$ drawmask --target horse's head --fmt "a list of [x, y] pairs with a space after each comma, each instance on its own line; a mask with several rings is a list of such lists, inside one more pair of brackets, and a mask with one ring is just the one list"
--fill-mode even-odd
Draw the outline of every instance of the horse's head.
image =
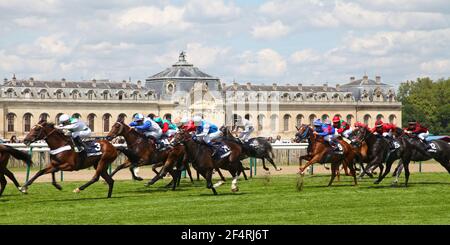
[[192, 139], [190, 133], [182, 129], [180, 129], [173, 137], [170, 142], [170, 145], [175, 146], [183, 143], [191, 139]]
[[354, 130], [353, 129], [351, 136], [350, 134], [351, 143], [354, 145], [361, 145], [363, 141], [365, 141], [367, 138], [370, 132], [368, 128], [364, 127], [359, 127]]
[[40, 120], [39, 123], [32, 127], [30, 131], [26, 136], [23, 142], [28, 146], [32, 143], [39, 140], [44, 140], [46, 139], [57, 130], [54, 126], [54, 124], [53, 123], [49, 123], [45, 120]]
[[125, 124], [123, 120], [118, 120], [112, 125], [111, 129], [106, 137], [107, 140], [110, 141], [115, 138], [119, 136], [124, 136], [125, 133], [130, 131], [131, 129], [132, 128]]
[[310, 136], [311, 130], [311, 128], [307, 125], [301, 125], [300, 127], [296, 127], [297, 129], [297, 133], [295, 135], [295, 141], [296, 143], [300, 143], [303, 140]]
[[404, 132], [402, 128], [396, 127], [392, 130], [392, 134], [394, 138], [397, 138], [405, 134], [404, 133]]

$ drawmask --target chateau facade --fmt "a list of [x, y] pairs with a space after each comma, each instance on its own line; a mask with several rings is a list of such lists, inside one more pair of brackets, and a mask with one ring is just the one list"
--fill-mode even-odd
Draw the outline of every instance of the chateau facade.
[[278, 135], [288, 139], [292, 138], [296, 130], [295, 126], [310, 123], [317, 118], [331, 118], [336, 115], [352, 123], [360, 120], [372, 126], [377, 118], [394, 123], [401, 123], [401, 103], [396, 101], [394, 88], [382, 82], [379, 76], [372, 80], [365, 76], [357, 80], [353, 77], [347, 83], [333, 87], [324, 84], [320, 86], [286, 85], [255, 85], [249, 82], [244, 84], [233, 83], [229, 84], [221, 83], [220, 79], [206, 74], [186, 61], [185, 54], [181, 53], [178, 62], [165, 70], [146, 79], [145, 83], [138, 81], [133, 83], [129, 81], [115, 82], [103, 80], [79, 81], [44, 81], [32, 79], [20, 80], [15, 78], [5, 79], [0, 88], [0, 134], [3, 139], [8, 139], [14, 134], [21, 140], [40, 119], [56, 122], [59, 115], [66, 113], [80, 118], [89, 124], [94, 136], [105, 136], [118, 117], [123, 117], [128, 123], [136, 112], [146, 114], [152, 113], [162, 116], [169, 114], [173, 117], [200, 115], [220, 125], [232, 125], [248, 113], [255, 127], [255, 135], [274, 137]]

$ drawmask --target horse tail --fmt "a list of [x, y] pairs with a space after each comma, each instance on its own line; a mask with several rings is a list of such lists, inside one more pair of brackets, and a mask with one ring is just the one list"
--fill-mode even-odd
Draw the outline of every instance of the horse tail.
[[18, 150], [10, 146], [6, 145], [1, 145], [0, 150], [0, 152], [6, 152], [13, 156], [15, 158], [23, 161], [29, 166], [33, 165], [32, 164], [32, 159], [30, 155], [23, 151]]
[[135, 163], [139, 162], [139, 156], [137, 156], [134, 152], [123, 146], [120, 146], [116, 148], [116, 149], [125, 155], [131, 162]]

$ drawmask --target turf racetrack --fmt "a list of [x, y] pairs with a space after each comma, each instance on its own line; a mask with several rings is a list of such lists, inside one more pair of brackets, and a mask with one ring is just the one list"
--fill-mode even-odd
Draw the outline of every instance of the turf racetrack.
[[58, 192], [50, 183], [37, 183], [29, 187], [29, 195], [20, 194], [10, 183], [0, 199], [0, 224], [450, 224], [450, 175], [446, 173], [415, 173], [410, 176], [410, 184], [409, 188], [399, 187], [391, 187], [392, 178], [387, 178], [379, 185], [374, 185], [372, 179], [362, 179], [357, 187], [351, 186], [351, 177], [341, 177], [341, 182], [336, 182], [332, 188], [325, 187], [329, 179], [328, 175], [305, 176], [303, 191], [296, 191], [297, 175], [271, 176], [269, 179], [263, 176], [246, 181], [241, 178], [239, 182], [240, 192], [231, 194], [230, 188], [231, 180], [227, 180], [226, 184], [218, 188], [219, 196], [213, 196], [211, 191], [205, 188], [205, 181], [196, 181], [194, 185], [183, 179], [178, 190], [172, 191], [163, 187], [169, 180], [165, 179], [149, 188], [143, 187], [144, 182], [116, 181], [112, 199], [106, 199], [107, 187], [103, 182], [97, 182], [79, 194], [71, 193], [81, 183], [77, 182], [62, 182], [63, 190]]

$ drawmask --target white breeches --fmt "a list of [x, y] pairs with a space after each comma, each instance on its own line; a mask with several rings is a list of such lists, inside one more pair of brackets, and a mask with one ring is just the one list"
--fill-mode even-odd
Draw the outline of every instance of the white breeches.
[[169, 137], [173, 136], [176, 132], [177, 133], [178, 130], [172, 129], [168, 129], [166, 133], [165, 134]]
[[384, 137], [388, 136], [391, 137], [392, 137], [392, 132], [391, 131], [389, 132], [385, 132], [381, 135]]
[[352, 130], [350, 129], [346, 130], [341, 134], [346, 138], [350, 138], [349, 137], [352, 132]]
[[334, 135], [326, 135], [328, 136], [324, 136], [324, 140], [329, 141], [327, 142], [331, 142], [331, 141], [334, 137]]
[[91, 135], [91, 130], [88, 128], [87, 130], [79, 131], [72, 132], [72, 134], [71, 134], [73, 138], [79, 137], [82, 138], [90, 137]]
[[157, 139], [160, 139], [162, 135], [162, 130], [157, 130], [155, 131], [148, 131], [143, 134], [146, 136], [151, 136]]
[[204, 142], [206, 143], [210, 143], [210, 141], [215, 139], [221, 136], [222, 136], [222, 135], [221, 131], [217, 131], [213, 133], [211, 133], [203, 137]]
[[243, 131], [240, 133], [239, 138], [243, 140], [243, 141], [247, 141], [250, 135], [254, 130], [254, 128], [252, 127], [248, 127], [250, 128], [246, 128], [245, 131]]
[[428, 130], [426, 133], [421, 133], [417, 136], [422, 140], [425, 140], [429, 135], [429, 134]]

